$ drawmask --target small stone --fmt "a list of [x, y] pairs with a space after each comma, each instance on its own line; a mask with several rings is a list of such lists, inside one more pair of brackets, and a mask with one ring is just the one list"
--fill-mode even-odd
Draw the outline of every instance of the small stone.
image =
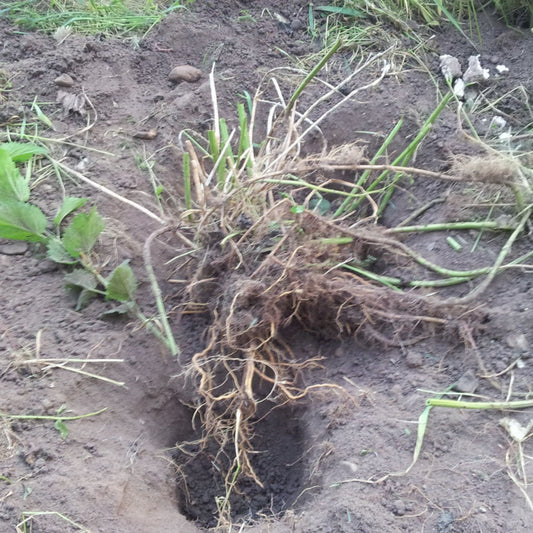
[[468, 370], [457, 380], [453, 386], [453, 390], [459, 392], [473, 394], [478, 387], [479, 381], [476, 377], [472, 371]]
[[460, 64], [457, 58], [453, 56], [445, 54], [440, 56], [440, 68], [441, 72], [448, 83], [453, 82], [456, 78], [460, 78], [462, 75], [462, 69]]
[[54, 81], [54, 82], [57, 86], [69, 88], [73, 86], [74, 82], [73, 78], [69, 75], [64, 73], [57, 77]]
[[358, 471], [358, 467], [356, 463], [349, 461], [344, 460], [340, 462], [340, 465], [346, 470], [348, 474], [354, 474]]
[[400, 499], [398, 499], [393, 502], [392, 507], [392, 512], [397, 516], [402, 516], [404, 515], [406, 511], [406, 507], [404, 501]]
[[7, 255], [22, 255], [26, 252], [28, 248], [28, 243], [21, 241], [17, 242], [3, 244], [0, 244], [0, 254]]
[[292, 30], [297, 31], [301, 30], [304, 26], [303, 22], [299, 19], [293, 19], [290, 24]]
[[197, 81], [201, 78], [202, 74], [201, 70], [189, 65], [182, 65], [173, 68], [169, 74], [169, 80], [178, 83], [184, 81], [188, 83], [193, 83]]
[[422, 366], [423, 366], [423, 358], [421, 353], [416, 351], [410, 350], [407, 353], [406, 360], [407, 366], [411, 368], [418, 368]]
[[529, 344], [525, 334], [509, 334], [505, 339], [507, 345], [511, 348], [520, 350], [526, 352], [529, 348]]
[[142, 131], [138, 131], [133, 134], [133, 137], [139, 139], [150, 140], [154, 139], [157, 135], [157, 130], [155, 129], [149, 129], [151, 130]]

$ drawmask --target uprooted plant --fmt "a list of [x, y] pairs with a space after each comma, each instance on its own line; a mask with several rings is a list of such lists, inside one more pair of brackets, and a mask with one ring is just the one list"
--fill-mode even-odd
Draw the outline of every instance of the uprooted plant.
[[[269, 78], [267, 87], [277, 95], [277, 101], [265, 99], [261, 90], [249, 102], [249, 114], [243, 104], [238, 105], [239, 126], [232, 131], [219, 115], [213, 72], [210, 81], [214, 106], [213, 127], [205, 140], [191, 132], [182, 132], [185, 208], [179, 223], [157, 231], [174, 231], [177, 252], [172, 262], [184, 288], [175, 297], [180, 313], [206, 313], [209, 317], [206, 348], [193, 356], [186, 373], [196, 378], [200, 401], [194, 406], [203, 431], [200, 441], [179, 446], [182, 464], [204, 451], [224, 478], [225, 493], [217, 499], [218, 526], [231, 524], [231, 501], [243, 477], [262, 483], [254, 469], [254, 425], [271, 407], [300, 400], [315, 388], [335, 387], [329, 384], [306, 386], [301, 373], [320, 362], [316, 359], [301, 360], [291, 349], [291, 334], [296, 326], [321, 337], [359, 336], [371, 342], [406, 345], [446, 329], [460, 335], [476, 321], [465, 305], [479, 295], [501, 269], [519, 266], [532, 252], [503, 265], [514, 242], [526, 225], [531, 213], [531, 191], [518, 166], [508, 166], [508, 179], [479, 175], [463, 163], [454, 175], [408, 167], [416, 150], [451, 97], [445, 97], [411, 143], [389, 165], [386, 151], [402, 127], [402, 120], [392, 130], [374, 156], [368, 159], [358, 143], [329, 150], [319, 126], [326, 116], [356, 94], [377, 85], [387, 73], [386, 62], [378, 79], [354, 90], [312, 118], [326, 101], [330, 102], [353, 77], [385, 56], [378, 54], [361, 63], [351, 76], [301, 112], [297, 110], [298, 97], [318, 71], [317, 67], [287, 102], [275, 78]], [[516, 217], [503, 223], [488, 219], [414, 226], [406, 224], [387, 229], [377, 224], [399, 181], [405, 177], [489, 183], [509, 188], [518, 206]], [[452, 230], [511, 231], [494, 265], [468, 270], [447, 269], [428, 260], [397, 238], [399, 233]], [[472, 281], [484, 275], [484, 280], [465, 297], [444, 299], [418, 288], [432, 289]], [[310, 134], [324, 141], [320, 154], [304, 155], [304, 144]], [[259, 109], [268, 115], [265, 134], [260, 145], [254, 144]], [[339, 178], [339, 172], [354, 171], [355, 181]], [[418, 209], [409, 221], [424, 212]]]

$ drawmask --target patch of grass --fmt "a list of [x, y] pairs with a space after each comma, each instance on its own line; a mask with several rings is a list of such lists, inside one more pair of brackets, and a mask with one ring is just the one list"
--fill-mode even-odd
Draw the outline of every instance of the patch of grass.
[[430, 2], [419, 0], [337, 0], [316, 6], [309, 13], [309, 32], [314, 36], [318, 35], [317, 16], [324, 22], [322, 37], [327, 44], [342, 36], [344, 48], [375, 45], [376, 36], [383, 43], [390, 42], [390, 34], [383, 26], [393, 28], [401, 35], [417, 43], [424, 42], [424, 26], [435, 27], [448, 22], [469, 41], [475, 36], [479, 39], [478, 14], [480, 10], [493, 9], [507, 24], [522, 27], [533, 27], [533, 4], [528, 0], [496, 0], [484, 3], [471, 0], [437, 0]]
[[529, 27], [533, 29], [533, 3], [529, 0], [492, 0], [493, 3], [498, 13], [505, 21], [509, 25], [523, 27]]
[[61, 27], [68, 28], [72, 31], [83, 34], [97, 34], [127, 36], [136, 35], [146, 35], [151, 29], [171, 12], [183, 8], [195, 0], [160, 1], [156, 0], [113, 0], [109, 1], [97, 0], [50, 0], [46, 1], [22, 0], [11, 2], [0, 11], [0, 17], [6, 17], [25, 30], [37, 30], [52, 33]]

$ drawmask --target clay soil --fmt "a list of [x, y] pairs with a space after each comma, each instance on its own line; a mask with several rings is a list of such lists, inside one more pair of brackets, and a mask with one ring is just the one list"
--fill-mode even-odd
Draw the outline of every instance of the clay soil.
[[[254, 467], [265, 488], [245, 482], [232, 500], [234, 531], [277, 532], [530, 532], [533, 528], [533, 510], [508, 472], [515, 472], [517, 446], [499, 424], [502, 412], [432, 409], [419, 461], [406, 475], [399, 475], [412, 463], [418, 420], [432, 391], [442, 391], [462, 378], [461, 387], [491, 399], [522, 398], [532, 389], [532, 278], [525, 270], [513, 269], [499, 275], [484, 294], [470, 305], [481, 317], [471, 341], [437, 334], [414, 345], [393, 346], [348, 338], [327, 338], [295, 328], [285, 334], [299, 360], [321, 356], [321, 366], [300, 377], [305, 384], [332, 382], [345, 390], [326, 389], [275, 409], [256, 426]], [[192, 418], [196, 383], [182, 378], [182, 367], [205, 343], [206, 316], [170, 314], [175, 334], [183, 350], [179, 362], [131, 318], [100, 318], [110, 303], [95, 299], [83, 310], [75, 311], [75, 298], [63, 287], [63, 270], [47, 260], [39, 250], [30, 245], [16, 253], [4, 246], [0, 255], [0, 412], [21, 415], [80, 415], [107, 409], [96, 416], [65, 422], [69, 434], [63, 437], [51, 421], [0, 417], [0, 532], [15, 531], [28, 512], [48, 513], [36, 517], [19, 531], [60, 533], [73, 531], [147, 533], [202, 531], [216, 525], [216, 499], [225, 493], [209, 449], [177, 472], [175, 446], [198, 437]], [[45, 34], [23, 32], [0, 19], [0, 67], [11, 79], [12, 89], [3, 95], [0, 119], [3, 128], [28, 115], [35, 96], [56, 130], [40, 130], [50, 137], [76, 136], [54, 148], [54, 154], [93, 180], [141, 204], [157, 209], [143, 158], [153, 155], [154, 171], [167, 192], [179, 199], [181, 162], [177, 136], [185, 127], [204, 132], [213, 120], [208, 75], [214, 62], [221, 113], [235, 125], [235, 105], [247, 90], [251, 95], [268, 72], [321, 49], [306, 31], [308, 2], [235, 2], [197, 1], [189, 10], [170, 15], [140, 42], [73, 35], [60, 43]], [[437, 29], [418, 57], [399, 54], [392, 72], [374, 89], [343, 105], [321, 126], [331, 147], [360, 139], [370, 154], [401, 116], [407, 123], [401, 139], [410, 140], [437, 103], [436, 79], [442, 92], [447, 90], [438, 73], [439, 54], [454, 54], [464, 62], [474, 52], [486, 66], [507, 65], [509, 72], [492, 80], [489, 91], [515, 132], [531, 122], [533, 36], [530, 32], [509, 29], [490, 16], [481, 18], [482, 43], [476, 49], [453, 31]], [[156, 314], [142, 259], [142, 243], [156, 226], [149, 218], [85, 184], [66, 179], [64, 185], [69, 195], [89, 197], [106, 219], [106, 228], [97, 252], [112, 265], [129, 258], [141, 282], [140, 303], [147, 314]], [[386, 225], [395, 225], [429, 200], [449, 194], [447, 201], [425, 214], [422, 221], [462, 219], [464, 195], [454, 184], [424, 180], [404, 184], [383, 218]], [[462, 233], [463, 252], [453, 251], [444, 239], [450, 234], [430, 233], [406, 241], [430, 259], [451, 268], [491, 265], [506, 237], [496, 234], [486, 235], [474, 253], [469, 252], [478, 234]], [[452, 106], [439, 119], [417, 156], [416, 165], [441, 172], [449, 168], [450, 155], [479, 151], [461, 134]], [[74, 78], [73, 93], [85, 93], [97, 115], [93, 128], [78, 136], [87, 119], [61, 109], [54, 80], [65, 72]], [[83, 367], [87, 370], [120, 382], [123, 386], [26, 360], [37, 357], [119, 359], [123, 361]], [[33, 199], [45, 212], [53, 215], [62, 192], [57, 179], [51, 174], [34, 188]], [[173, 255], [167, 241], [157, 244], [156, 269], [170, 308], [176, 285], [166, 281], [162, 261]], [[353, 50], [336, 57], [322, 77], [333, 84], [353, 69]], [[170, 69], [179, 64], [192, 64], [204, 73], [198, 82], [175, 84], [167, 80]], [[481, 136], [490, 135], [491, 111], [470, 115]], [[532, 248], [528, 235], [521, 236], [512, 252], [514, 258]], [[363, 85], [379, 75], [377, 67], [351, 83]], [[530, 445], [525, 442], [525, 471], [533, 476]], [[134, 132], [157, 129], [155, 139], [137, 139]], [[473, 286], [458, 286], [444, 295], [465, 295]], [[511, 414], [525, 425], [532, 418], [526, 411]], [[321, 89], [317, 84], [303, 99], [309, 103]], [[282, 13], [292, 25], [279, 23], [274, 13]], [[290, 77], [282, 78], [282, 87], [290, 87]], [[398, 37], [399, 50], [408, 45]], [[390, 154], [401, 148], [399, 139]]]

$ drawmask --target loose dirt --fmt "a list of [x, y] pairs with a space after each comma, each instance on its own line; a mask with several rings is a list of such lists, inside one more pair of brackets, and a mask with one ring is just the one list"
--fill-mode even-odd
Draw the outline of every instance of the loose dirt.
[[[437, 334], [414, 345], [391, 346], [349, 337], [333, 338], [290, 325], [283, 333], [298, 360], [320, 358], [320, 364], [299, 376], [302, 384], [332, 383], [340, 388], [323, 389], [271, 410], [266, 403], [258, 414], [251, 461], [264, 488], [247, 479], [231, 497], [234, 524], [247, 522], [246, 531], [265, 532], [527, 532], [533, 528], [533, 511], [508, 472], [514, 472], [516, 446], [499, 424], [502, 412], [432, 409], [419, 461], [403, 476], [412, 461], [419, 417], [429, 397], [461, 379], [460, 389], [498, 400], [532, 390], [531, 364], [533, 283], [529, 274], [512, 268], [496, 278], [486, 292], [470, 306], [481, 317], [474, 337], [467, 339]], [[80, 312], [74, 310], [76, 301], [63, 287], [63, 272], [31, 245], [13, 248], [0, 241], [0, 412], [21, 415], [88, 414], [107, 408], [103, 413], [65, 423], [69, 433], [64, 439], [52, 421], [2, 418], [0, 437], [0, 531], [15, 531], [28, 512], [48, 513], [32, 519], [32, 532], [197, 532], [216, 525], [217, 502], [226, 494], [213, 457], [225, 451], [208, 447], [192, 458], [199, 425], [192, 408], [198, 400], [195, 383], [181, 372], [194, 354], [205, 347], [206, 316], [170, 314], [182, 353], [175, 361], [146, 330], [128, 318], [100, 318], [110, 304], [96, 299]], [[167, 192], [177, 198], [182, 192], [178, 133], [186, 128], [205, 132], [213, 116], [208, 75], [214, 63], [221, 114], [235, 125], [235, 105], [246, 91], [252, 94], [268, 72], [321, 49], [305, 31], [308, 2], [272, 2], [203, 2], [169, 17], [140, 42], [73, 36], [60, 43], [48, 36], [23, 32], [0, 20], [0, 67], [11, 81], [12, 89], [2, 95], [1, 128], [29, 115], [34, 97], [54, 123], [57, 137], [74, 136], [58, 146], [56, 156], [97, 182], [157, 211], [144, 158], [153, 155], [154, 171]], [[483, 16], [480, 20], [483, 42], [476, 48], [452, 31], [436, 30], [425, 52], [395, 55], [392, 73], [375, 87], [342, 106], [321, 125], [330, 147], [359, 140], [370, 155], [402, 115], [407, 123], [401, 142], [410, 140], [437, 105], [436, 89], [447, 90], [438, 73], [439, 54], [454, 54], [464, 65], [471, 54], [479, 54], [483, 66], [505, 65], [510, 70], [490, 82], [490, 96], [515, 132], [531, 122], [533, 36]], [[156, 311], [142, 262], [142, 243], [156, 226], [140, 213], [80, 182], [69, 181], [64, 184], [70, 196], [88, 196], [107, 220], [99, 256], [113, 264], [128, 258], [141, 281], [140, 302], [147, 315]], [[440, 196], [446, 198], [417, 221], [457, 220], [476, 211], [464, 198], [483, 192], [423, 178], [403, 185], [384, 217], [385, 226], [397, 225], [415, 209]], [[492, 264], [505, 239], [499, 234], [484, 238], [475, 253], [469, 253], [478, 233], [464, 233], [463, 252], [452, 251], [442, 233], [411, 236], [404, 241], [433, 261], [454, 269]], [[449, 170], [451, 155], [480, 153], [459, 129], [452, 107], [441, 115], [418, 154], [414, 164], [435, 171]], [[121, 386], [29, 360], [37, 358], [121, 358], [117, 363], [86, 365], [84, 369], [121, 382]], [[173, 243], [160, 238], [155, 251], [156, 267], [169, 308], [177, 291], [162, 260], [172, 257]], [[34, 201], [52, 217], [62, 192], [52, 174], [34, 188]], [[321, 75], [331, 84], [350, 73], [354, 51], [340, 54]], [[470, 116], [480, 136], [492, 136], [490, 107], [480, 101]], [[201, 71], [201, 79], [177, 82], [168, 78], [173, 68], [186, 64]], [[84, 111], [57, 102], [58, 92], [86, 96]], [[513, 252], [513, 258], [531, 249], [530, 237], [522, 236]], [[378, 77], [378, 68], [351, 82], [362, 86]], [[280, 71], [283, 89], [294, 86], [294, 77]], [[445, 296], [461, 296], [473, 287], [449, 288]], [[307, 105], [321, 92], [317, 85], [302, 98]], [[531, 416], [525, 411], [511, 415], [526, 425]], [[87, 125], [87, 114], [97, 121], [87, 132], [77, 134]], [[533, 474], [527, 443], [525, 471]], [[57, 83], [59, 77], [73, 81], [72, 88]], [[274, 13], [282, 13], [290, 22], [282, 25]], [[391, 151], [403, 149], [398, 139]]]

